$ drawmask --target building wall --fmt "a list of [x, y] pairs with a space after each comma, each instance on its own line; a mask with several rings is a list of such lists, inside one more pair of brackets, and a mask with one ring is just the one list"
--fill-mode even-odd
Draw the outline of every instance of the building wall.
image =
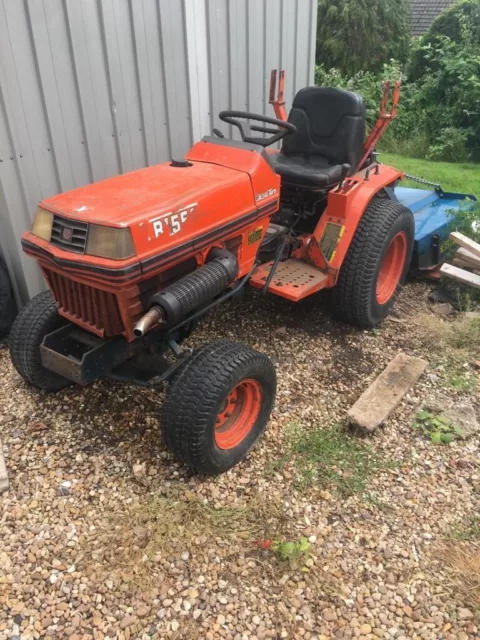
[[18, 299], [24, 301], [45, 287], [33, 260], [22, 255], [19, 237], [30, 225], [37, 202], [56, 193], [131, 170], [182, 156], [196, 139], [220, 126], [217, 115], [221, 109], [233, 108], [275, 115], [267, 100], [270, 69], [283, 67], [287, 73], [286, 90], [287, 107], [296, 91], [313, 82], [317, 0], [0, 0], [0, 249], [12, 275]]

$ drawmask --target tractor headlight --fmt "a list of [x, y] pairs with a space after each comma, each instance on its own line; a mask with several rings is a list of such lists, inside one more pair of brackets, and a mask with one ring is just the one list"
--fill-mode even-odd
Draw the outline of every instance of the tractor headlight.
[[86, 254], [116, 260], [120, 260], [128, 258], [136, 254], [135, 253], [131, 234], [129, 229], [121, 229], [91, 224], [89, 226]]
[[34, 219], [31, 231], [32, 234], [50, 243], [52, 230], [53, 220], [53, 214], [41, 208], [37, 208]]

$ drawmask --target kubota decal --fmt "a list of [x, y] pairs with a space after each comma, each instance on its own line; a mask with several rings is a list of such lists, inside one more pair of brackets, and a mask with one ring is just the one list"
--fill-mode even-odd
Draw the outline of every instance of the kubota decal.
[[175, 212], [170, 212], [149, 220], [152, 224], [154, 233], [156, 238], [161, 235], [166, 231], [168, 231], [170, 236], [175, 235], [180, 232], [189, 215], [194, 211], [198, 203], [192, 203]]
[[277, 189], [269, 189], [269, 190], [260, 194], [257, 194], [255, 198], [257, 203], [258, 202], [274, 195], [277, 193]]

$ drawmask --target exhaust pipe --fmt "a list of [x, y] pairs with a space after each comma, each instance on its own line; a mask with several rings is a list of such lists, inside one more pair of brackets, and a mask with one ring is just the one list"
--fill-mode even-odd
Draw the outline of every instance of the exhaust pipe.
[[148, 330], [157, 324], [161, 324], [164, 320], [164, 316], [163, 312], [161, 308], [157, 306], [153, 306], [136, 324], [133, 330], [134, 335], [139, 338], [145, 335]]
[[235, 280], [239, 269], [237, 258], [229, 251], [222, 249], [213, 249], [210, 253], [210, 259], [207, 263], [181, 278], [161, 291], [153, 295], [150, 300], [150, 304], [154, 307], [160, 307], [163, 313], [165, 326], [168, 329], [185, 319], [190, 313], [196, 311], [203, 306], [225, 291], [230, 284]]
[[150, 300], [150, 309], [136, 324], [133, 331], [136, 337], [141, 337], [151, 328], [158, 324], [162, 324], [164, 329], [169, 329], [179, 323], [192, 312], [197, 310], [221, 294], [235, 279], [238, 273], [239, 267], [237, 259], [232, 253], [224, 249], [214, 248], [210, 253], [208, 262], [152, 296]]

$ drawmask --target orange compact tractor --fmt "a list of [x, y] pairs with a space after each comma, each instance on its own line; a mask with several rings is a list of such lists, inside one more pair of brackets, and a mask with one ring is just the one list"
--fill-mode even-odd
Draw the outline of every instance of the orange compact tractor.
[[[85, 385], [102, 376], [152, 387], [169, 381], [160, 422], [167, 448], [197, 472], [220, 473], [240, 462], [265, 428], [274, 402], [276, 385], [275, 368], [266, 356], [242, 344], [225, 341], [209, 343], [190, 354], [180, 347], [202, 316], [248, 285], [295, 302], [326, 288], [332, 288], [334, 317], [362, 328], [373, 327], [385, 318], [411, 262], [415, 236], [413, 213], [399, 202], [393, 189], [403, 173], [375, 161], [374, 145], [395, 113], [400, 88], [395, 86], [392, 112], [387, 114], [387, 87], [377, 125], [365, 143], [365, 104], [358, 94], [331, 88], [308, 87], [297, 93], [288, 119], [283, 104], [283, 71], [276, 96], [276, 74], [272, 74], [271, 99], [277, 118], [241, 111], [222, 111], [218, 118], [240, 132], [238, 141], [217, 130], [194, 145], [184, 158], [121, 175], [49, 198], [39, 203], [31, 230], [22, 237], [24, 252], [36, 258], [50, 289], [33, 298], [17, 317], [10, 336], [11, 357], [19, 374], [38, 389], [59, 390], [72, 382]], [[281, 140], [281, 151], [271, 147]]]

